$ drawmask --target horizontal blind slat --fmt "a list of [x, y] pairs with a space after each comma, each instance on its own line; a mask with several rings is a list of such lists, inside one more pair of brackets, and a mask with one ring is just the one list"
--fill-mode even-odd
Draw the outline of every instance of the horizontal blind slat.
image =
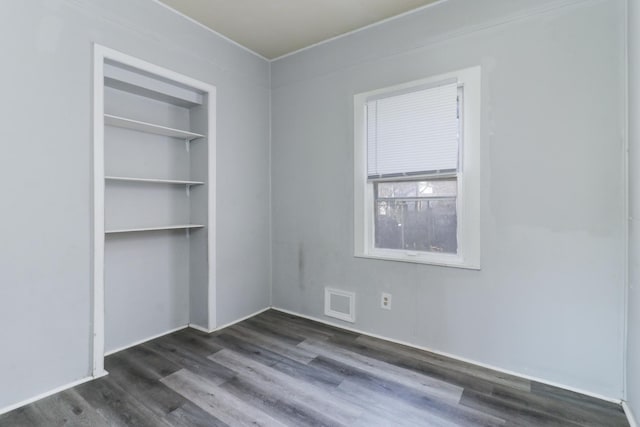
[[381, 176], [393, 174], [410, 174], [415, 172], [458, 169], [458, 141], [459, 133], [457, 97], [457, 83], [453, 82], [448, 84], [408, 93], [367, 101], [367, 146], [368, 176]]

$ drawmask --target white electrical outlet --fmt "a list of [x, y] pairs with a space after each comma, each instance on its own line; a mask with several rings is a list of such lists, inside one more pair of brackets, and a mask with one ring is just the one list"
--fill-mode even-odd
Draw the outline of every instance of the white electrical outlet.
[[381, 308], [389, 310], [391, 309], [392, 296], [388, 293], [382, 293], [381, 298]]

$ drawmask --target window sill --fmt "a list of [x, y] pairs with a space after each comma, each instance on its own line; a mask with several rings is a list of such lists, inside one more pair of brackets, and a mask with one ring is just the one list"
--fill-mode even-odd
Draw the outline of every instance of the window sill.
[[460, 256], [456, 255], [425, 253], [410, 253], [406, 251], [386, 250], [377, 250], [366, 253], [355, 253], [354, 256], [358, 258], [376, 259], [380, 260], [432, 265], [446, 267], [474, 270], [481, 270], [479, 263], [474, 263], [466, 261]]

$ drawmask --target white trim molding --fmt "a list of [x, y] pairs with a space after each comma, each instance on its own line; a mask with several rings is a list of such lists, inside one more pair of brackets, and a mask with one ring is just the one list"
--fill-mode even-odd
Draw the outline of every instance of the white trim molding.
[[97, 377], [89, 376], [55, 388], [30, 398], [0, 409], [0, 415], [4, 414], [21, 407], [66, 390], [85, 383], [92, 380], [99, 378], [107, 374], [105, 373]]
[[310, 320], [349, 331], [409, 347], [449, 358], [455, 360], [471, 364], [513, 376], [559, 388], [581, 394], [612, 403], [621, 404], [621, 399], [602, 395], [570, 386], [543, 379], [513, 371], [508, 370], [452, 354], [436, 350], [404, 341], [391, 338], [385, 336], [364, 331], [359, 329], [346, 326], [345, 325], [312, 316], [305, 315], [294, 311], [276, 307], [270, 307], [274, 310], [278, 311]]
[[[105, 356], [111, 355], [121, 351], [144, 343], [185, 329], [190, 328], [206, 333], [211, 333], [228, 327], [253, 317], [273, 308], [267, 307], [212, 330], [208, 330], [200, 326], [192, 324], [185, 325], [138, 341], [130, 345], [107, 352]], [[81, 379], [52, 389], [48, 391], [0, 409], [0, 415], [6, 413], [55, 394], [61, 392], [79, 385], [108, 375], [107, 371], [103, 370], [100, 375], [94, 376], [89, 376]]]
[[104, 375], [105, 316], [104, 297], [104, 256], [105, 234], [104, 224], [105, 218], [104, 209], [105, 179], [104, 156], [104, 69], [105, 61], [108, 60], [122, 64], [200, 91], [208, 98], [208, 128], [206, 133], [208, 140], [208, 174], [207, 178], [208, 194], [208, 325], [210, 330], [216, 327], [216, 204], [215, 200], [216, 190], [216, 87], [170, 70], [98, 44], [94, 44], [93, 79], [93, 240], [93, 262], [92, 341], [92, 369], [93, 377]]
[[196, 324], [191, 323], [187, 326], [190, 328], [204, 333], [210, 333], [214, 331], [206, 328]]
[[201, 28], [217, 36], [233, 45], [238, 47], [249, 53], [254, 55], [270, 63], [271, 59], [267, 58], [255, 51], [241, 44], [219, 32], [187, 15], [181, 12], [166, 4], [159, 0], [151, 0], [155, 3], [169, 10], [175, 14], [179, 16]]
[[[206, 333], [211, 333], [228, 327], [253, 317], [271, 309], [349, 331], [432, 353], [510, 375], [564, 389], [609, 402], [621, 405], [629, 421], [630, 427], [640, 427], [637, 422], [627, 402], [572, 387], [512, 371], [499, 368], [494, 366], [425, 347], [379, 335], [370, 333], [338, 323], [277, 307], [271, 306], [257, 311], [253, 313], [223, 325], [213, 330], [208, 330], [197, 325], [190, 324], [140, 342], [141, 343], [163, 336], [188, 327]], [[0, 409], [0, 415], [57, 393], [98, 378], [107, 374], [104, 370], [100, 376], [90, 376], [68, 384], [60, 386], [33, 397]], [[112, 354], [121, 350], [116, 350], [109, 353]]]
[[[481, 66], [475, 66], [388, 87], [354, 95], [354, 237], [354, 256], [358, 257], [480, 270], [480, 190], [481, 100]], [[459, 146], [459, 167], [455, 175], [457, 183], [456, 211], [457, 217], [457, 253], [451, 254], [432, 252], [377, 248], [375, 244], [374, 191], [374, 184], [367, 179], [367, 138], [366, 103], [369, 98], [400, 91], [411, 91], [443, 81], [457, 81], [458, 86], [463, 90], [461, 138]]]
[[261, 309], [253, 313], [238, 319], [227, 323], [217, 327], [208, 331], [208, 333], [211, 333], [234, 325], [243, 321], [251, 318], [271, 309], [273, 307], [268, 307]]
[[622, 401], [622, 407], [624, 411], [630, 425], [630, 427], [640, 427], [634, 415], [634, 414], [629, 406], [627, 401]]
[[105, 352], [105, 357], [119, 352], [145, 343], [153, 340], [182, 330], [190, 326], [191, 325], [184, 325], [179, 327], [142, 339], [135, 342], [119, 348]]
[[104, 259], [105, 229], [104, 198], [105, 194], [104, 143], [104, 61], [108, 54], [106, 48], [95, 43], [93, 70], [94, 77], [93, 86], [93, 257], [92, 261], [93, 273], [93, 284], [92, 288], [93, 296], [92, 310], [93, 318], [92, 351], [93, 355], [92, 370], [93, 376], [104, 375], [104, 327], [105, 323], [104, 316]]
[[[569, 7], [582, 5], [586, 0], [560, 0], [550, 4], [539, 5], [521, 11], [517, 11], [507, 15], [499, 15], [482, 24], [465, 27], [451, 32], [446, 35], [447, 38], [457, 38], [473, 34], [482, 31], [489, 30], [504, 25], [515, 23], [541, 15], [546, 14]], [[276, 61], [290, 57], [322, 45], [329, 44], [333, 42], [344, 38], [348, 38], [356, 34], [423, 11], [448, 2], [450, 0], [436, 0], [436, 1], [367, 25], [312, 44], [267, 60], [272, 63]], [[442, 37], [433, 36], [426, 42], [413, 49], [425, 48], [441, 41]], [[593, 2], [598, 0], [589, 0]]]
[[249, 319], [266, 311], [271, 309], [271, 307], [267, 307], [259, 310], [253, 313], [233, 321], [217, 327], [208, 329], [199, 325], [191, 323], [187, 326], [198, 331], [209, 334], [214, 332], [228, 327], [243, 321]]

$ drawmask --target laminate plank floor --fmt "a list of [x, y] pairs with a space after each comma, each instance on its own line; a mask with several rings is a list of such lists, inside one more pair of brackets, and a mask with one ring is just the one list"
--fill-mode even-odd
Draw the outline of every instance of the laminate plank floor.
[[273, 310], [211, 334], [185, 329], [107, 357], [105, 361], [108, 376], [70, 389], [0, 416], [0, 427], [65, 426], [294, 426], [580, 426], [616, 427], [629, 425], [620, 406], [593, 398], [400, 345], [343, 330]]

